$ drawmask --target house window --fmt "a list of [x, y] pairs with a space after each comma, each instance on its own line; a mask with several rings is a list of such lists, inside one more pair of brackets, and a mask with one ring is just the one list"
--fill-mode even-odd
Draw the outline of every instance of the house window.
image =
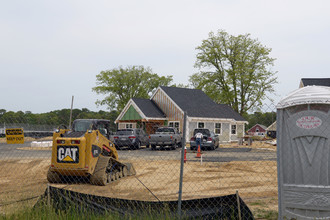
[[237, 126], [235, 125], [231, 125], [231, 134], [235, 135], [237, 131]]
[[204, 122], [198, 122], [197, 124], [197, 128], [204, 128]]
[[221, 123], [215, 123], [215, 132], [214, 130], [215, 134], [221, 134]]
[[126, 128], [129, 129], [129, 128], [133, 128], [133, 124], [132, 123], [128, 123], [127, 125], [126, 123]]
[[169, 122], [168, 126], [170, 127], [174, 127], [175, 128], [179, 131], [180, 124], [181, 123], [176, 121], [173, 121]]
[[259, 132], [259, 128], [256, 128], [256, 132]]

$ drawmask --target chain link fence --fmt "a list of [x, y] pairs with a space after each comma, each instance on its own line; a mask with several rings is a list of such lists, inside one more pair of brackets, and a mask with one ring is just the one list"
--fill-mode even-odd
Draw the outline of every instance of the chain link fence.
[[[36, 117], [32, 119], [33, 113], [26, 113], [9, 117], [3, 113], [0, 118], [0, 214], [4, 215], [18, 211], [18, 207], [32, 207], [42, 198], [54, 203], [59, 208], [71, 204], [77, 204], [94, 210], [115, 211], [124, 215], [142, 212], [165, 210], [175, 217], [210, 217], [226, 219], [252, 219], [267, 215], [275, 217], [278, 210], [277, 162], [276, 153], [276, 126], [271, 126], [276, 120], [276, 116], [266, 122], [260, 119], [253, 124], [238, 126], [235, 122], [202, 120], [197, 123], [191, 123], [187, 120], [180, 122], [128, 120], [114, 123], [111, 114], [103, 112], [95, 115], [85, 111], [76, 112], [72, 119], [95, 118], [107, 120], [82, 120], [74, 122], [70, 131], [69, 116], [59, 117], [60, 111], [52, 113], [52, 117]], [[24, 144], [6, 144], [6, 129], [21, 128], [24, 132]], [[276, 112], [275, 105], [263, 107], [260, 112]], [[199, 149], [195, 135], [198, 132], [202, 132], [203, 136]], [[253, 128], [258, 124], [263, 126]]]

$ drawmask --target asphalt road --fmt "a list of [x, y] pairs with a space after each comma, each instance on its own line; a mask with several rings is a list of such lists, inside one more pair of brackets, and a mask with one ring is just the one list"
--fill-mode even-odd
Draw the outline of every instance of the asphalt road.
[[[219, 148], [213, 151], [202, 151], [202, 158], [203, 162], [219, 162], [242, 161], [276, 160], [276, 152], [271, 150], [263, 149], [239, 148]], [[13, 159], [46, 159], [51, 157], [51, 150], [25, 150], [24, 148], [31, 146], [31, 142], [27, 142], [23, 144], [12, 144], [0, 143], [0, 160]], [[148, 160], [180, 160], [181, 156], [181, 148], [177, 148], [176, 150], [152, 150], [149, 148], [142, 147], [141, 149], [137, 150], [128, 150], [123, 149], [118, 151], [119, 158], [123, 160], [141, 159]], [[190, 151], [190, 149], [187, 149], [187, 157], [188, 161], [192, 161], [199, 162], [201, 158], [196, 158], [196, 152]]]
[[13, 159], [27, 159], [31, 158], [32, 159], [43, 159], [50, 158], [51, 156], [51, 151], [49, 150], [22, 150], [18, 148], [30, 147], [31, 146], [31, 142], [26, 142], [23, 144], [12, 144], [0, 143], [0, 160]]

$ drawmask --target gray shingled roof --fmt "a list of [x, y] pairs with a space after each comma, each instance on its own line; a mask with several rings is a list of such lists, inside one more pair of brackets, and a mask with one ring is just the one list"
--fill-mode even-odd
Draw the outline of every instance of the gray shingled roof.
[[162, 111], [153, 101], [149, 99], [133, 98], [132, 99], [134, 102], [140, 109], [144, 114], [146, 117], [151, 118], [163, 118], [165, 119], [166, 117], [164, 113]]
[[201, 90], [197, 89], [192, 89], [173, 87], [167, 87], [161, 86], [161, 89], [165, 91], [165, 92], [182, 110], [186, 112], [189, 117], [213, 118], [231, 118], [237, 121], [247, 121], [243, 117], [236, 112], [229, 106], [225, 104], [217, 104], [210, 98]]
[[302, 78], [301, 80], [304, 86], [310, 86], [314, 85], [321, 86], [326, 86], [330, 87], [330, 78]]

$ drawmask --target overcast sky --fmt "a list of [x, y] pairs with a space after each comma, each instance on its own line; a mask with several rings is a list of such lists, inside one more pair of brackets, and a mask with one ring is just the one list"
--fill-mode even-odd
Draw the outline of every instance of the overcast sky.
[[150, 68], [159, 75], [173, 75], [174, 83], [188, 84], [189, 76], [198, 71], [194, 67], [196, 52], [195, 48], [200, 45], [203, 40], [208, 38], [208, 33], [222, 29], [233, 35], [250, 33], [252, 38], [256, 38], [265, 46], [272, 49], [271, 57], [277, 59], [273, 68], [277, 73], [279, 84], [275, 86], [276, 94], [271, 94], [275, 104], [288, 93], [298, 88], [300, 79], [306, 77], [329, 77], [330, 51], [330, 1], [278, 0], [170, 0], [163, 1], [151, 0], [94, 1], [78, 0], [74, 1], [66, 0], [12, 0], [8, 1], [2, 0], [0, 7], [0, 84], [1, 102], [0, 109], [15, 111], [31, 111], [36, 114], [70, 107], [72, 95], [75, 95], [74, 108], [87, 108], [94, 111], [106, 110], [106, 107], [96, 107], [95, 100], [104, 98], [95, 94], [92, 89], [96, 84], [96, 75], [101, 71], [129, 65], [143, 65]]

